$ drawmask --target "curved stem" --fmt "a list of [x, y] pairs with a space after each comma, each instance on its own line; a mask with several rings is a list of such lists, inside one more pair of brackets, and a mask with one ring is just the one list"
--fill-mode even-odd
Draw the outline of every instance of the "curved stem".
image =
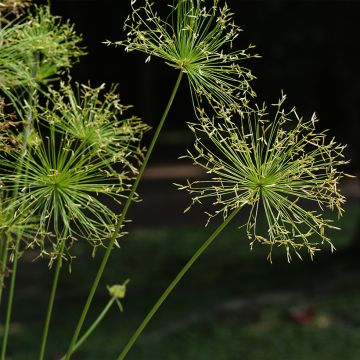
[[197, 260], [212, 243], [221, 232], [233, 218], [237, 214], [241, 207], [234, 210], [226, 219], [212, 234], [202, 245], [180, 271], [162, 294], [155, 304], [146, 316], [142, 322], [133, 334], [117, 359], [118, 360], [123, 360], [131, 349], [150, 321], [164, 302], [174, 289], [188, 271]]
[[44, 358], [47, 341], [47, 339], [52, 313], [55, 297], [59, 278], [60, 270], [62, 266], [62, 257], [65, 246], [66, 241], [67, 240], [63, 239], [61, 244], [59, 253], [57, 256], [57, 262], [53, 281], [52, 288], [49, 300], [46, 318], [41, 342], [41, 347], [40, 351], [39, 360], [43, 360]]
[[[83, 344], [96, 328], [105, 316], [113, 304], [116, 299], [114, 296], [108, 303], [103, 310], [82, 337], [78, 340], [73, 349], [73, 353], [74, 352]], [[65, 360], [65, 355], [60, 359], [61, 360]]]
[[14, 260], [11, 278], [10, 288], [9, 291], [7, 308], [5, 321], [3, 339], [2, 343], [1, 356], [1, 360], [5, 360], [6, 355], [7, 343], [9, 334], [10, 324], [12, 309], [14, 293], [16, 278], [17, 267], [18, 263], [19, 253], [20, 240], [15, 242], [17, 243], [16, 244], [14, 254]]
[[145, 157], [136, 179], [133, 185], [130, 193], [124, 206], [124, 208], [120, 216], [113, 235], [111, 238], [99, 268], [92, 286], [79, 321], [76, 328], [66, 355], [66, 360], [70, 359], [72, 353], [88, 311], [97, 288], [107, 263], [114, 244], [119, 234], [126, 215], [135, 195], [136, 190], [147, 164], [154, 147], [162, 128], [172, 104], [179, 87], [183, 74], [184, 73], [180, 72], [173, 90], [167, 105], [162, 116]]

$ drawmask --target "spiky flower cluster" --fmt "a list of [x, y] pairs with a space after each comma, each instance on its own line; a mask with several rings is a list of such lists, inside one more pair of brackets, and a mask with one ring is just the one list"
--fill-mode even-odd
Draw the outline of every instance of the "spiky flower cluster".
[[[241, 120], [225, 115], [219, 119], [210, 118], [202, 111], [199, 123], [189, 124], [196, 137], [195, 153], [188, 152], [188, 157], [213, 175], [212, 179], [190, 182], [180, 187], [193, 195], [193, 204], [207, 198], [213, 198], [218, 210], [210, 218], [220, 213], [226, 218], [230, 210], [247, 206], [251, 209], [246, 224], [247, 234], [251, 242], [251, 247], [257, 242], [271, 246], [269, 257], [271, 261], [271, 251], [274, 246], [285, 246], [289, 262], [293, 251], [301, 257], [300, 251], [305, 247], [312, 258], [322, 243], [327, 243], [333, 251], [333, 245], [325, 233], [326, 229], [337, 228], [332, 225], [332, 221], [323, 217], [323, 208], [336, 209], [340, 217], [343, 212], [342, 206], [345, 200], [340, 193], [338, 184], [344, 174], [337, 167], [347, 163], [343, 157], [344, 146], [338, 144], [332, 139], [328, 140], [325, 132], [317, 132], [315, 126], [317, 120], [314, 114], [308, 122], [299, 118], [294, 108], [287, 112], [283, 109], [284, 95], [274, 107], [277, 114], [270, 120], [265, 107], [241, 112]], [[267, 222], [267, 231], [258, 230], [258, 217], [262, 213]]]
[[55, 124], [59, 131], [69, 134], [90, 146], [100, 156], [104, 155], [112, 159], [114, 163], [118, 161], [128, 165], [134, 173], [136, 170], [134, 157], [141, 157], [143, 152], [140, 144], [141, 134], [150, 129], [138, 117], [134, 116], [127, 118], [123, 118], [123, 113], [132, 107], [121, 104], [119, 96], [116, 92], [116, 86], [112, 87], [109, 92], [104, 92], [105, 84], [95, 88], [84, 85], [76, 84], [74, 90], [70, 84], [61, 83], [58, 91], [50, 90], [51, 101], [54, 105], [50, 112], [46, 112], [43, 117], [46, 122]]
[[5, 109], [7, 105], [4, 100], [0, 98], [0, 151], [8, 152], [9, 151], [16, 150], [19, 146], [19, 142], [17, 136], [17, 128], [21, 125], [21, 121], [17, 121], [15, 113], [6, 113]]
[[252, 44], [243, 50], [232, 50], [233, 41], [237, 38], [241, 30], [234, 22], [230, 10], [226, 4], [222, 7], [219, 6], [219, 0], [215, 0], [210, 8], [205, 6], [206, 0], [176, 0], [171, 7], [171, 13], [165, 22], [154, 9], [155, 3], [148, 0], [138, 1], [144, 4], [137, 7], [138, 0], [131, 1], [132, 13], [125, 22], [124, 29], [127, 33], [127, 39], [113, 44], [124, 46], [126, 51], [137, 50], [148, 54], [146, 62], [153, 56], [162, 58], [169, 65], [182, 71], [187, 74], [193, 97], [199, 99], [204, 97], [215, 107], [224, 104], [230, 108], [237, 108], [239, 103], [238, 99], [246, 96], [246, 94], [254, 95], [249, 83], [254, 77], [248, 69], [239, 65], [239, 61], [258, 55], [250, 55], [248, 51], [253, 48]]
[[49, 6], [42, 6], [40, 7], [34, 6], [34, 14], [30, 13], [26, 16], [12, 21], [0, 30], [0, 42], [1, 46], [0, 57], [0, 87], [3, 91], [9, 88], [24, 87], [34, 86], [38, 83], [42, 83], [54, 80], [54, 76], [57, 78], [63, 71], [69, 69], [78, 59], [85, 52], [78, 46], [82, 38], [74, 32], [73, 26], [68, 23], [61, 22], [61, 17], [51, 15]]
[[[54, 252], [49, 255], [56, 257], [60, 242], [66, 241], [69, 248], [73, 240], [85, 238], [96, 248], [112, 235], [121, 203], [131, 186], [131, 180], [136, 174], [136, 166], [141, 156], [139, 141], [146, 128], [138, 119], [134, 121], [115, 119], [114, 106], [122, 107], [111, 92], [105, 95], [101, 102], [98, 96], [101, 89], [83, 88], [87, 90], [77, 99], [68, 87], [64, 87], [69, 97], [53, 91], [54, 98], [43, 109], [38, 103], [30, 108], [36, 122], [31, 136], [38, 140], [30, 142], [25, 157], [22, 151], [13, 152], [2, 157], [2, 175], [4, 191], [10, 194], [18, 191], [16, 198], [7, 197], [4, 201], [4, 207], [14, 218], [22, 217], [26, 220], [34, 216], [38, 216], [38, 232], [34, 241], [45, 253], [44, 240], [51, 240], [54, 245]], [[92, 136], [84, 137], [80, 127], [88, 127], [90, 135], [99, 136], [93, 141]], [[106, 133], [106, 147], [98, 143], [103, 138], [98, 134]], [[108, 123], [114, 121], [120, 128], [111, 128]], [[71, 119], [72, 123], [60, 126], [60, 118], [64, 123]], [[71, 126], [78, 126], [79, 133]], [[17, 164], [21, 164], [19, 172]], [[104, 120], [107, 115], [110, 119]], [[67, 116], [61, 117], [65, 112]], [[92, 103], [89, 99], [96, 100]], [[96, 95], [95, 99], [91, 94]]]

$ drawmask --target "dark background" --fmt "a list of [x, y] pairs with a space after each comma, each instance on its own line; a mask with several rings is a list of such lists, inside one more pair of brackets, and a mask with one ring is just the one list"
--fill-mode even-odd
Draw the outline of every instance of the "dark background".
[[[360, 359], [360, 323], [359, 218], [360, 212], [358, 180], [343, 188], [348, 198], [345, 215], [338, 225], [344, 230], [335, 233], [333, 240], [338, 249], [334, 256], [327, 250], [320, 252], [312, 263], [308, 257], [288, 264], [282, 251], [276, 251], [274, 265], [266, 261], [266, 250], [258, 248], [251, 252], [245, 234], [237, 228], [243, 219], [238, 219], [224, 231], [169, 298], [130, 355], [129, 360], [155, 359], [274, 360]], [[252, 83], [260, 101], [270, 104], [278, 99], [282, 89], [288, 96], [287, 107], [297, 106], [298, 113], [308, 118], [315, 111], [320, 119], [319, 128], [326, 129], [341, 142], [348, 144], [348, 158], [352, 159], [348, 172], [357, 173], [360, 168], [359, 139], [359, 25], [360, 3], [353, 1], [249, 1], [227, 0], [228, 5], [234, 10], [236, 21], [244, 30], [237, 40], [240, 49], [254, 43], [262, 59], [249, 60], [246, 64], [258, 78]], [[150, 161], [150, 169], [138, 189], [143, 202], [132, 205], [129, 216], [133, 223], [127, 224], [128, 236], [121, 239], [121, 250], [113, 252], [88, 318], [94, 320], [108, 300], [106, 286], [132, 278], [124, 304], [125, 312], [120, 315], [115, 307], [94, 334], [78, 353], [76, 359], [114, 359], [130, 335], [174, 276], [216, 226], [216, 222], [204, 229], [206, 207], [199, 207], [182, 216], [182, 211], [189, 203], [189, 197], [175, 189], [171, 182], [185, 182], [175, 177], [173, 165], [184, 164], [177, 159], [193, 141], [185, 122], [193, 118], [188, 85], [184, 82]], [[52, 0], [52, 12], [74, 22], [76, 31], [82, 34], [89, 53], [72, 70], [74, 80], [94, 85], [117, 83], [123, 103], [135, 105], [132, 111], [153, 127], [158, 123], [178, 74], [155, 57], [145, 65], [146, 55], [134, 52], [128, 55], [122, 48], [106, 47], [101, 41], [124, 39], [122, 25], [130, 10], [130, 0]], [[19, 276], [14, 316], [13, 336], [9, 347], [18, 360], [37, 358], [29, 349], [35, 349], [41, 333], [53, 272], [48, 270], [46, 261], [33, 261], [34, 256], [24, 254]], [[67, 345], [102, 256], [101, 252], [92, 260], [90, 246], [84, 241], [73, 247], [75, 258], [70, 275], [65, 266], [61, 276], [50, 334], [48, 359], [59, 359]], [[151, 131], [145, 140], [150, 141]]]
[[[244, 64], [251, 69], [258, 79], [253, 82], [253, 87], [258, 95], [259, 102], [266, 101], [268, 104], [277, 100], [282, 89], [288, 96], [288, 107], [296, 106], [300, 114], [308, 118], [315, 111], [321, 120], [319, 127], [330, 129], [330, 134], [335, 135], [338, 141], [348, 144], [348, 155], [352, 160], [352, 168], [359, 169], [360, 151], [358, 138], [360, 93], [358, 82], [360, 77], [359, 65], [360, 35], [359, 26], [360, 3], [356, 1], [283, 1], [279, 0], [257, 1], [247, 1], [229, 0], [228, 4], [234, 12], [236, 22], [244, 30], [235, 45], [244, 48], [251, 42], [257, 46], [256, 50], [263, 58], [250, 60]], [[86, 82], [90, 80], [92, 84], [109, 83], [120, 83], [119, 90], [124, 103], [135, 105], [135, 112], [151, 125], [156, 124], [167, 101], [177, 74], [160, 60], [154, 59], [148, 64], [144, 63], [146, 55], [134, 52], [127, 55], [122, 48], [108, 47], [101, 43], [107, 39], [115, 41], [125, 37], [122, 27], [124, 20], [130, 12], [130, 1], [118, 0], [53, 0], [51, 3], [54, 14], [58, 14], [75, 23], [76, 30], [84, 35], [84, 44], [88, 49], [89, 54], [74, 68], [72, 75], [75, 80]], [[184, 90], [178, 98], [167, 125], [168, 130], [186, 131], [185, 121], [192, 119], [189, 95], [184, 81]], [[167, 150], [163, 160], [173, 161]], [[181, 154], [181, 147], [177, 154]], [[161, 155], [156, 158], [162, 160]]]

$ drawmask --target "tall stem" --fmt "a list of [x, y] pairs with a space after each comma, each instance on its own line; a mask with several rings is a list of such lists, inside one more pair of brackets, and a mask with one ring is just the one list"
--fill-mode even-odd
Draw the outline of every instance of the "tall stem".
[[[73, 349], [73, 352], [75, 352], [87, 339], [93, 332], [105, 316], [113, 304], [116, 299], [114, 296], [108, 303], [93, 323], [80, 339], [78, 340]], [[65, 355], [60, 359], [61, 360], [65, 360]]]
[[[11, 281], [7, 306], [3, 340], [1, 352], [1, 360], [5, 360], [6, 351], [12, 310], [14, 292], [20, 245], [22, 234], [20, 231], [16, 236], [15, 243], [13, 268], [11, 274]], [[34, 94], [35, 88], [31, 86], [28, 90], [28, 103], [29, 109], [23, 131], [23, 141], [21, 158], [16, 170], [18, 175], [23, 170], [23, 162], [26, 154], [29, 137], [33, 123], [33, 115], [32, 106], [34, 98]], [[11, 235], [10, 233], [6, 235], [6, 239], [3, 250], [1, 269], [2, 270], [0, 275], [1, 279], [1, 284], [3, 284], [8, 257], [9, 245]], [[34, 62], [32, 70], [32, 78], [36, 81], [39, 63], [39, 53], [35, 51], [34, 58]], [[15, 182], [15, 187], [12, 194], [12, 198], [16, 199], [19, 189], [19, 183]], [[0, 293], [0, 302], [2, 295], [2, 290]]]
[[[17, 174], [20, 174], [23, 168], [23, 164], [24, 158], [26, 154], [29, 138], [31, 130], [33, 124], [34, 116], [33, 112], [31, 108], [34, 101], [34, 95], [37, 88], [31, 85], [28, 90], [28, 95], [27, 104], [29, 108], [24, 126], [23, 133], [23, 141], [21, 151], [21, 158], [18, 165], [16, 164], [17, 168], [16, 170]], [[6, 234], [6, 231], [4, 231], [5, 240], [2, 244], [1, 262], [0, 277], [0, 286], [3, 287], [8, 257], [8, 247], [10, 239], [11, 234]], [[39, 53], [35, 51], [34, 56], [34, 62], [31, 75], [33, 80], [36, 81], [39, 65]], [[12, 194], [12, 198], [16, 200], [19, 190], [19, 185], [20, 184], [16, 183]], [[17, 238], [16, 241], [19, 242], [22, 234], [17, 234]], [[16, 104], [16, 99], [14, 99], [13, 104], [17, 110], [19, 108]], [[2, 292], [2, 288], [0, 291], [0, 303], [1, 305]], [[10, 226], [17, 220], [14, 218], [12, 222], [8, 225]], [[19, 255], [15, 251], [15, 256]], [[19, 247], [15, 245], [15, 249]], [[12, 216], [15, 214], [12, 212]]]
[[234, 210], [226, 219], [212, 234], [195, 253], [191, 258], [180, 271], [162, 294], [155, 304], [151, 309], [142, 322], [133, 334], [117, 359], [118, 360], [123, 360], [131, 349], [135, 343], [150, 321], [164, 302], [191, 267], [212, 243], [221, 232], [233, 218], [237, 214], [240, 209], [240, 207]]
[[114, 233], [111, 238], [93, 283], [79, 321], [76, 328], [66, 355], [66, 360], [70, 359], [72, 353], [85, 319], [95, 293], [105, 268], [114, 244], [121, 230], [121, 228], [128, 210], [132, 202], [137, 188], [157, 140], [168, 114], [182, 79], [183, 73], [180, 72], [169, 100], [153, 137], [150, 145], [143, 162], [136, 179], [133, 185], [130, 193], [124, 206], [124, 208], [120, 216]]
[[45, 323], [42, 337], [40, 353], [39, 360], [43, 360], [44, 358], [47, 341], [47, 339], [52, 313], [55, 297], [59, 278], [60, 270], [62, 266], [62, 257], [65, 246], [66, 241], [65, 237], [61, 242], [59, 254], [57, 256], [57, 260], [55, 272], [50, 296], [48, 306]]
[[5, 284], [5, 279], [7, 271], [8, 250], [9, 237], [10, 235], [4, 231], [5, 232], [2, 232], [0, 236], [1, 246], [0, 270], [0, 310], [1, 308], [1, 304], [3, 291]]
[[11, 281], [10, 285], [6, 315], [4, 329], [4, 330], [1, 353], [1, 360], [5, 360], [6, 355], [7, 343], [9, 334], [10, 324], [12, 309], [14, 293], [16, 279], [16, 275], [18, 262], [18, 255], [19, 251], [20, 241], [16, 241], [16, 245], [15, 246], [13, 267], [11, 277]]

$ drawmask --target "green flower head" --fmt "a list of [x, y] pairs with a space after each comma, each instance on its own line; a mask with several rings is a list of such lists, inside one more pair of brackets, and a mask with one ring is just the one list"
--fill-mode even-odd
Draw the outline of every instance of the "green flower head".
[[147, 54], [146, 63], [153, 56], [162, 58], [169, 65], [182, 71], [188, 75], [192, 95], [198, 99], [205, 97], [215, 108], [224, 102], [229, 108], [238, 108], [238, 99], [246, 96], [246, 94], [254, 95], [249, 83], [254, 77], [249, 70], [239, 65], [239, 61], [252, 57], [248, 52], [252, 45], [243, 50], [232, 50], [233, 42], [242, 30], [234, 24], [230, 10], [226, 4], [220, 8], [218, 0], [212, 1], [212, 6], [206, 7], [206, 0], [175, 0], [171, 6], [171, 14], [164, 21], [154, 9], [155, 3], [148, 0], [139, 1], [131, 0], [132, 13], [125, 22], [124, 29], [127, 33], [127, 39], [113, 44], [124, 46], [126, 51], [138, 50]]
[[49, 6], [35, 6], [33, 10], [26, 15], [12, 21], [4, 27], [0, 29], [0, 42], [1, 46], [0, 57], [0, 88], [4, 91], [20, 87], [34, 86], [39, 83], [45, 83], [58, 78], [63, 72], [69, 69], [72, 65], [78, 61], [79, 57], [85, 54], [84, 50], [79, 46], [81, 39], [75, 32], [72, 25], [68, 22], [62, 22], [60, 17], [51, 14]]
[[[86, 239], [95, 249], [111, 237], [116, 226], [119, 209], [131, 188], [133, 179], [137, 172], [137, 166], [141, 157], [139, 143], [145, 126], [141, 125], [139, 119], [133, 124], [126, 119], [122, 132], [122, 120], [114, 118], [114, 113], [106, 110], [112, 108], [114, 99], [110, 96], [105, 95], [101, 103], [97, 97], [95, 103], [86, 100], [89, 93], [97, 93], [98, 89], [86, 88], [87, 93], [79, 95], [77, 104], [71, 104], [72, 97], [60, 97], [59, 92], [53, 99], [54, 103], [48, 102], [45, 108], [36, 103], [31, 109], [35, 122], [31, 137], [37, 140], [30, 141], [25, 156], [21, 150], [5, 154], [1, 160], [3, 165], [2, 171], [3, 187], [8, 195], [19, 189], [16, 199], [4, 198], [4, 207], [15, 218], [26, 215], [28, 219], [35, 216], [38, 218], [37, 234], [36, 241], [45, 254], [46, 249], [45, 240], [52, 241], [55, 251], [49, 255], [55, 258], [61, 242], [66, 241], [68, 249], [74, 240]], [[104, 150], [97, 142], [101, 137], [88, 139], [75, 132], [68, 120], [78, 116], [78, 122], [84, 121], [80, 114], [88, 114], [86, 126], [91, 128], [92, 122], [102, 118], [105, 131], [100, 124], [94, 125], [98, 132], [106, 131], [107, 137], [112, 139]], [[111, 128], [108, 124], [113, 119], [119, 128]], [[66, 116], [61, 117], [61, 112], [66, 109]], [[63, 121], [66, 125], [60, 126], [59, 121]], [[107, 121], [103, 120], [107, 116], [111, 116]]]
[[143, 153], [140, 142], [143, 133], [150, 128], [134, 115], [124, 119], [123, 114], [132, 106], [121, 104], [119, 96], [116, 92], [116, 86], [112, 86], [108, 92], [105, 91], [105, 84], [95, 88], [77, 83], [74, 88], [70, 84], [60, 83], [60, 90], [50, 90], [50, 95], [51, 103], [55, 105], [52, 109], [44, 114], [44, 120], [49, 123], [54, 123], [59, 131], [69, 134], [92, 147], [93, 151], [97, 151], [99, 156], [105, 156], [112, 158], [113, 162], [120, 161], [124, 164], [126, 163], [135, 173], [137, 169], [134, 162], [135, 157], [141, 158]]
[[[284, 246], [289, 262], [293, 251], [301, 258], [301, 249], [307, 249], [311, 258], [324, 242], [333, 250], [333, 245], [325, 233], [326, 229], [333, 229], [332, 221], [324, 218], [323, 211], [325, 207], [337, 211], [340, 217], [343, 212], [344, 196], [340, 195], [339, 182], [345, 173], [338, 170], [338, 166], [348, 163], [343, 157], [344, 146], [339, 145], [332, 139], [328, 139], [325, 132], [316, 132], [315, 124], [317, 120], [314, 114], [308, 122], [299, 118], [294, 108], [287, 112], [282, 108], [285, 97], [284, 95], [279, 102], [273, 105], [276, 111], [274, 118], [270, 120], [265, 107], [241, 112], [241, 119], [236, 119], [226, 114], [219, 119], [211, 119], [202, 111], [199, 124], [189, 124], [196, 137], [195, 153], [189, 151], [187, 156], [213, 176], [208, 180], [189, 182], [179, 188], [187, 190], [193, 197], [193, 204], [207, 198], [213, 198], [213, 204], [219, 208], [210, 217], [221, 214], [226, 218], [229, 211], [237, 208], [246, 207], [250, 209], [246, 225], [247, 233], [252, 248], [257, 242], [271, 247], [269, 255], [270, 261], [273, 246]], [[267, 231], [259, 231], [258, 220], [260, 213], [267, 221]]]

